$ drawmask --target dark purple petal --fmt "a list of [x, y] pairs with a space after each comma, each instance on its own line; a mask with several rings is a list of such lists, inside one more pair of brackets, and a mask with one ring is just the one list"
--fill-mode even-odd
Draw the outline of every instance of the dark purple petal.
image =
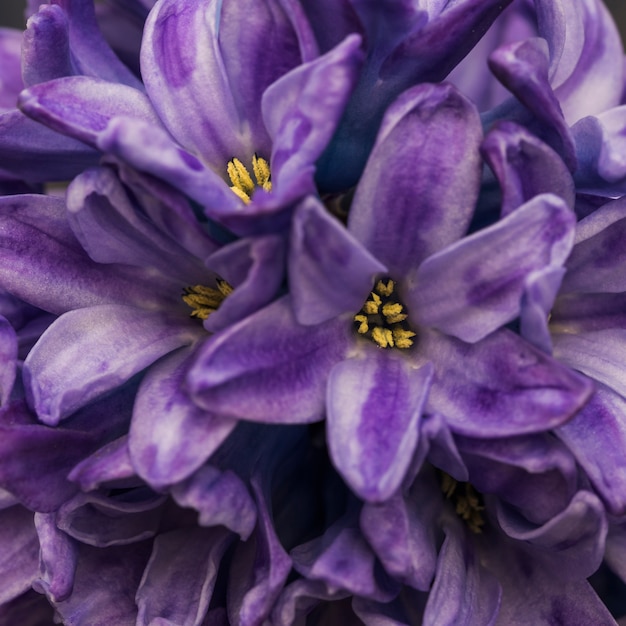
[[113, 118], [121, 117], [148, 122], [160, 129], [162, 126], [149, 100], [142, 91], [123, 85], [83, 76], [71, 76], [31, 86], [20, 94], [19, 107], [26, 115], [56, 131], [84, 142], [96, 148], [98, 139]]
[[184, 392], [184, 381], [191, 355], [191, 349], [183, 349], [162, 359], [150, 369], [140, 385], [134, 407], [128, 442], [132, 463], [138, 475], [155, 489], [176, 483], [188, 477], [208, 459], [235, 427], [236, 421], [207, 411], [195, 405]]
[[274, 299], [284, 280], [285, 249], [286, 245], [282, 237], [275, 235], [267, 235], [237, 240], [233, 243], [223, 247], [206, 260], [206, 266], [228, 282], [235, 289], [220, 305], [218, 310], [210, 315], [203, 325], [212, 334], [243, 319], [268, 304]]
[[528, 277], [536, 272], [561, 267], [572, 248], [576, 218], [572, 210], [557, 196], [546, 194], [533, 199], [495, 224], [461, 240], [424, 261], [415, 274], [415, 286], [408, 289], [407, 308], [421, 325], [432, 327], [470, 343], [478, 341], [518, 316]]
[[445, 525], [446, 538], [440, 551], [435, 580], [425, 608], [424, 623], [455, 624], [495, 624], [501, 600], [502, 590], [497, 578], [483, 565], [474, 545], [467, 536], [469, 531], [456, 520]]
[[15, 331], [9, 321], [4, 317], [0, 315], [0, 405], [4, 405], [8, 400], [11, 394], [16, 377], [16, 373], [18, 350], [18, 339]]
[[199, 332], [179, 318], [166, 315], [158, 311], [149, 311], [121, 305], [103, 305], [67, 312], [51, 325], [30, 353], [24, 364], [24, 379], [30, 403], [44, 423], [54, 425], [95, 398], [119, 386], [169, 352], [195, 341]]
[[32, 590], [30, 590], [14, 599], [0, 606], [0, 623], [11, 624], [18, 624], [26, 626], [47, 626], [54, 623], [53, 619], [54, 615], [53, 609], [44, 596]]
[[18, 505], [0, 511], [0, 578], [3, 582], [0, 588], [0, 605], [5, 603], [17, 597], [31, 587], [31, 583], [37, 578], [38, 568], [39, 545], [33, 521], [33, 513]]
[[386, 268], [374, 258], [359, 242], [354, 239], [338, 220], [331, 216], [318, 200], [311, 196], [301, 203], [295, 213], [292, 224], [288, 266], [290, 288], [296, 317], [301, 324], [316, 324], [327, 321], [343, 313], [358, 311], [368, 297], [376, 275], [386, 273]]
[[578, 334], [597, 330], [626, 328], [626, 293], [569, 293], [558, 297], [552, 311], [552, 317], [550, 321], [550, 329], [552, 333], [557, 334], [563, 333]]
[[512, 436], [548, 430], [566, 422], [585, 404], [593, 390], [590, 381], [527, 343], [510, 331], [499, 330], [476, 344], [468, 344], [434, 333], [427, 333], [421, 336], [420, 347], [424, 355], [435, 364], [435, 377], [428, 399], [427, 412], [441, 412], [452, 430], [458, 433], [477, 438]]
[[359, 357], [348, 359], [334, 366], [330, 374], [327, 396], [327, 437], [331, 459], [344, 479], [358, 496], [366, 501], [379, 502], [386, 500], [398, 489], [410, 465], [418, 439], [420, 418], [433, 375], [433, 367], [429, 364], [420, 367], [408, 360], [372, 346]]
[[45, 593], [52, 602], [59, 602], [68, 598], [72, 591], [74, 582], [74, 578], [78, 557], [78, 548], [75, 542], [56, 526], [56, 514], [38, 514], [34, 517], [40, 548], [40, 567], [39, 578], [33, 583], [33, 587], [41, 593]]
[[173, 486], [171, 490], [171, 494], [175, 501], [182, 507], [194, 508], [199, 513], [198, 520], [199, 525], [209, 527], [221, 525], [240, 535], [243, 541], [247, 540], [253, 531], [257, 520], [257, 513], [256, 506], [247, 488], [238, 475], [229, 470], [222, 471], [210, 465], [205, 465], [193, 474], [190, 478]]
[[215, 336], [202, 345], [187, 377], [188, 388], [192, 399], [200, 405], [218, 414], [247, 420], [274, 423], [304, 423], [323, 419], [325, 407], [326, 383], [331, 367], [343, 358], [352, 341], [350, 322], [342, 318], [317, 326], [301, 326], [294, 319], [289, 298], [283, 298]]
[[137, 619], [137, 626], [148, 626], [156, 624], [200, 624], [208, 609], [222, 556], [230, 544], [232, 535], [224, 529], [185, 528], [158, 535], [154, 542], [152, 553], [137, 591], [136, 600], [139, 611]]
[[14, 109], [17, 103], [17, 97], [23, 86], [20, 65], [22, 38], [22, 33], [18, 30], [6, 28], [0, 28], [0, 84], [2, 87], [0, 90], [0, 113]]
[[560, 157], [549, 146], [538, 139], [523, 127], [511, 122], [501, 122], [487, 135], [481, 149], [483, 154], [498, 180], [502, 193], [501, 215], [505, 216], [537, 195], [545, 193], [552, 193], [562, 198], [571, 209], [574, 205], [574, 183], [570, 173]]
[[59, 529], [82, 543], [102, 548], [138, 542], [154, 536], [159, 528], [165, 497], [156, 494], [143, 487], [108, 497], [99, 493], [86, 494], [80, 493], [66, 503], [58, 510], [56, 523]]
[[480, 176], [480, 155], [478, 149], [482, 136], [480, 121], [475, 107], [450, 85], [421, 85], [406, 92], [388, 109], [375, 145], [357, 189], [349, 216], [349, 229], [388, 270], [396, 280], [409, 275], [425, 258], [460, 238], [467, 231], [477, 198]]
[[231, 624], [239, 626], [259, 626], [268, 616], [291, 571], [291, 560], [282, 546], [276, 534], [272, 517], [260, 482], [267, 477], [261, 479], [253, 478], [252, 485], [258, 507], [259, 514], [255, 531], [249, 540], [238, 544], [233, 556], [233, 560], [229, 574], [228, 600], [228, 612]]
[[0, 198], [0, 284], [9, 292], [27, 302], [52, 313], [59, 314], [72, 309], [114, 302], [159, 309], [171, 308], [173, 298], [180, 305], [179, 294], [159, 293], [159, 281], [144, 271], [118, 265], [102, 266], [91, 261], [75, 238], [66, 221], [65, 204], [62, 198], [51, 196], [11, 196]]

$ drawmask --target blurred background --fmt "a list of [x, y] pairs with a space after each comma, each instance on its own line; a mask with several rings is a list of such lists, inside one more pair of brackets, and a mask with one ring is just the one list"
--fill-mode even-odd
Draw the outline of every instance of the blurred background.
[[[24, 24], [23, 13], [25, 2], [24, 0], [0, 0], [0, 26], [10, 26], [18, 28], [22, 28]], [[605, 3], [614, 15], [620, 27], [624, 39], [626, 42], [626, 0], [605, 0]], [[45, 1], [46, 0], [42, 0], [42, 5]]]

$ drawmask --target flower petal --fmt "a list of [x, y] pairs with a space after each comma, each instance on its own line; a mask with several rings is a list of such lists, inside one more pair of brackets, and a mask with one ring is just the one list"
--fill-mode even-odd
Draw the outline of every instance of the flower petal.
[[138, 474], [150, 485], [157, 490], [185, 479], [201, 466], [220, 445], [235, 427], [236, 420], [216, 415], [198, 407], [188, 398], [183, 385], [191, 355], [191, 349], [183, 349], [162, 359], [150, 369], [142, 381], [137, 394], [129, 435], [129, 449], [133, 466]]
[[289, 257], [289, 281], [295, 314], [299, 323], [309, 325], [325, 322], [343, 313], [358, 311], [368, 297], [376, 275], [386, 273], [386, 268], [380, 263], [333, 217], [325, 209], [318, 200], [311, 196], [304, 200], [297, 209], [293, 218]]
[[407, 471], [417, 444], [422, 407], [426, 400], [433, 372], [429, 364], [418, 369], [416, 365], [402, 357], [394, 358], [389, 352], [372, 347], [363, 357], [348, 359], [334, 366], [329, 377], [327, 407], [327, 437], [331, 459], [343, 478], [360, 498], [372, 502], [383, 502], [398, 489]]
[[427, 411], [441, 413], [453, 431], [472, 437], [481, 438], [513, 436], [552, 429], [570, 419], [587, 402], [592, 390], [591, 382], [527, 343], [510, 331], [499, 330], [476, 344], [466, 344], [439, 334], [429, 333], [423, 334], [419, 345], [425, 357], [435, 364], [435, 376], [428, 400]]
[[[565, 262], [573, 244], [576, 219], [574, 214], [559, 197], [546, 194], [532, 200], [495, 224], [463, 239], [423, 262], [417, 271], [415, 287], [407, 293], [407, 306], [421, 325], [433, 327], [467, 342], [476, 342], [517, 317], [528, 276], [539, 270], [558, 268]], [[489, 250], [487, 260], [484, 252]]]
[[201, 346], [187, 377], [187, 384], [192, 399], [199, 405], [219, 414], [240, 419], [272, 423], [303, 423], [321, 420], [324, 416], [326, 383], [330, 369], [338, 361], [342, 359], [352, 340], [348, 321], [341, 318], [319, 326], [301, 326], [294, 319], [289, 298], [283, 298], [215, 336]]
[[143, 626], [161, 623], [199, 625], [208, 609], [222, 556], [230, 544], [232, 535], [224, 529], [207, 529], [194, 527], [174, 530], [160, 535], [155, 539], [151, 556], [136, 594], [136, 600], [139, 610], [136, 625]]
[[0, 90], [0, 113], [14, 109], [16, 106], [18, 93], [23, 89], [23, 83], [20, 68], [20, 63], [22, 40], [22, 33], [18, 29], [0, 28], [0, 83], [2, 87]]
[[477, 110], [452, 85], [421, 85], [407, 91], [388, 109], [367, 165], [357, 188], [348, 221], [349, 230], [375, 257], [388, 267], [391, 276], [397, 280], [410, 274], [422, 260], [460, 238], [467, 231], [477, 198], [480, 176], [480, 156], [478, 150], [482, 132]]
[[0, 315], [0, 406], [6, 404], [11, 394], [15, 380], [17, 371], [18, 339], [16, 333], [9, 321], [4, 317]]
[[51, 325], [30, 353], [24, 364], [25, 383], [30, 401], [41, 420], [50, 425], [54, 425], [95, 398], [123, 384], [133, 376], [166, 354], [195, 340], [198, 333], [177, 318], [171, 318], [158, 311], [147, 311], [124, 305], [102, 305], [71, 311], [62, 316]]

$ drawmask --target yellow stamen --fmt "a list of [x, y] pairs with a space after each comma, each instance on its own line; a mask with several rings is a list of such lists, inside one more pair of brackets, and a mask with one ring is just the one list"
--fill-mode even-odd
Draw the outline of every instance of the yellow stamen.
[[230, 188], [235, 194], [247, 204], [249, 203], [256, 187], [260, 187], [266, 191], [270, 191], [272, 187], [270, 167], [267, 160], [259, 157], [255, 154], [252, 159], [252, 168], [256, 182], [256, 186], [248, 170], [240, 160], [236, 158], [232, 158], [229, 162], [227, 168], [227, 173], [232, 184]]
[[223, 301], [234, 289], [224, 280], [218, 278], [217, 283], [217, 289], [203, 285], [196, 285], [184, 288], [182, 299], [192, 310], [191, 316], [205, 321], [211, 314], [217, 310]]
[[376, 294], [371, 292], [372, 300], [367, 300], [362, 309], [367, 315], [373, 315], [378, 314], [381, 302], [381, 298]]
[[356, 315], [353, 319], [357, 322], [359, 322], [359, 326], [357, 330], [358, 334], [364, 334], [368, 332], [369, 328], [368, 319], [366, 315]]
[[371, 336], [373, 341], [382, 348], [393, 347], [394, 345], [394, 341], [391, 329], [380, 327], [376, 327], [372, 330], [372, 334]]
[[392, 330], [393, 337], [396, 347], [401, 349], [405, 349], [410, 348], [413, 344], [412, 336], [413, 337], [417, 336], [415, 332], [405, 329], [399, 326], [395, 326]]
[[267, 191], [271, 191], [272, 187], [270, 169], [268, 161], [260, 157], [255, 154], [252, 159], [253, 171], [256, 179], [257, 185]]
[[379, 294], [383, 296], [388, 297], [392, 294], [394, 290], [395, 284], [393, 280], [389, 279], [386, 285], [381, 279], [377, 283], [375, 289]]
[[396, 303], [388, 302], [382, 307], [382, 312], [386, 319], [386, 322], [391, 324], [399, 322], [405, 320], [407, 317], [407, 315], [403, 313], [403, 307], [401, 303]]

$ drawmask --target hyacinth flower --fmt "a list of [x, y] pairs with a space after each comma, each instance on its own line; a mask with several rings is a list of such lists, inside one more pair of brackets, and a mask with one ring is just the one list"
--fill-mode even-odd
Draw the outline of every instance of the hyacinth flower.
[[[156, 4], [146, 20], [141, 51], [141, 72], [146, 92], [122, 84], [85, 77], [67, 77], [32, 86], [21, 95], [20, 108], [27, 115], [61, 133], [89, 144], [173, 185], [204, 207], [208, 215], [241, 234], [284, 227], [285, 217], [282, 213], [296, 200], [315, 190], [313, 180], [314, 164], [332, 136], [354, 84], [362, 58], [359, 36], [351, 36], [320, 57], [307, 21], [296, 3], [274, 1], [266, 3], [219, 2], [207, 0], [184, 4], [171, 0]], [[247, 23], [245, 47], [242, 43], [240, 23]]]
[[[575, 216], [557, 196], [541, 195], [497, 224], [463, 239], [473, 214], [480, 178], [480, 121], [474, 107], [449, 85], [410, 89], [389, 110], [351, 207], [347, 230], [313, 198], [305, 200], [295, 212], [288, 266], [291, 294], [208, 340], [199, 350], [187, 377], [187, 387], [196, 404], [238, 419], [275, 423], [307, 423], [325, 418], [331, 458], [350, 487], [364, 500], [381, 501], [396, 492], [409, 466], [418, 441], [421, 411], [441, 413], [455, 432], [480, 438], [514, 436], [551, 429], [569, 419], [588, 398], [592, 386], [582, 377], [565, 368], [501, 326], [517, 318], [528, 275], [558, 269], [571, 249]], [[490, 249], [491, 263], [484, 264], [484, 249]], [[322, 247], [328, 252], [323, 258], [318, 251]]]

